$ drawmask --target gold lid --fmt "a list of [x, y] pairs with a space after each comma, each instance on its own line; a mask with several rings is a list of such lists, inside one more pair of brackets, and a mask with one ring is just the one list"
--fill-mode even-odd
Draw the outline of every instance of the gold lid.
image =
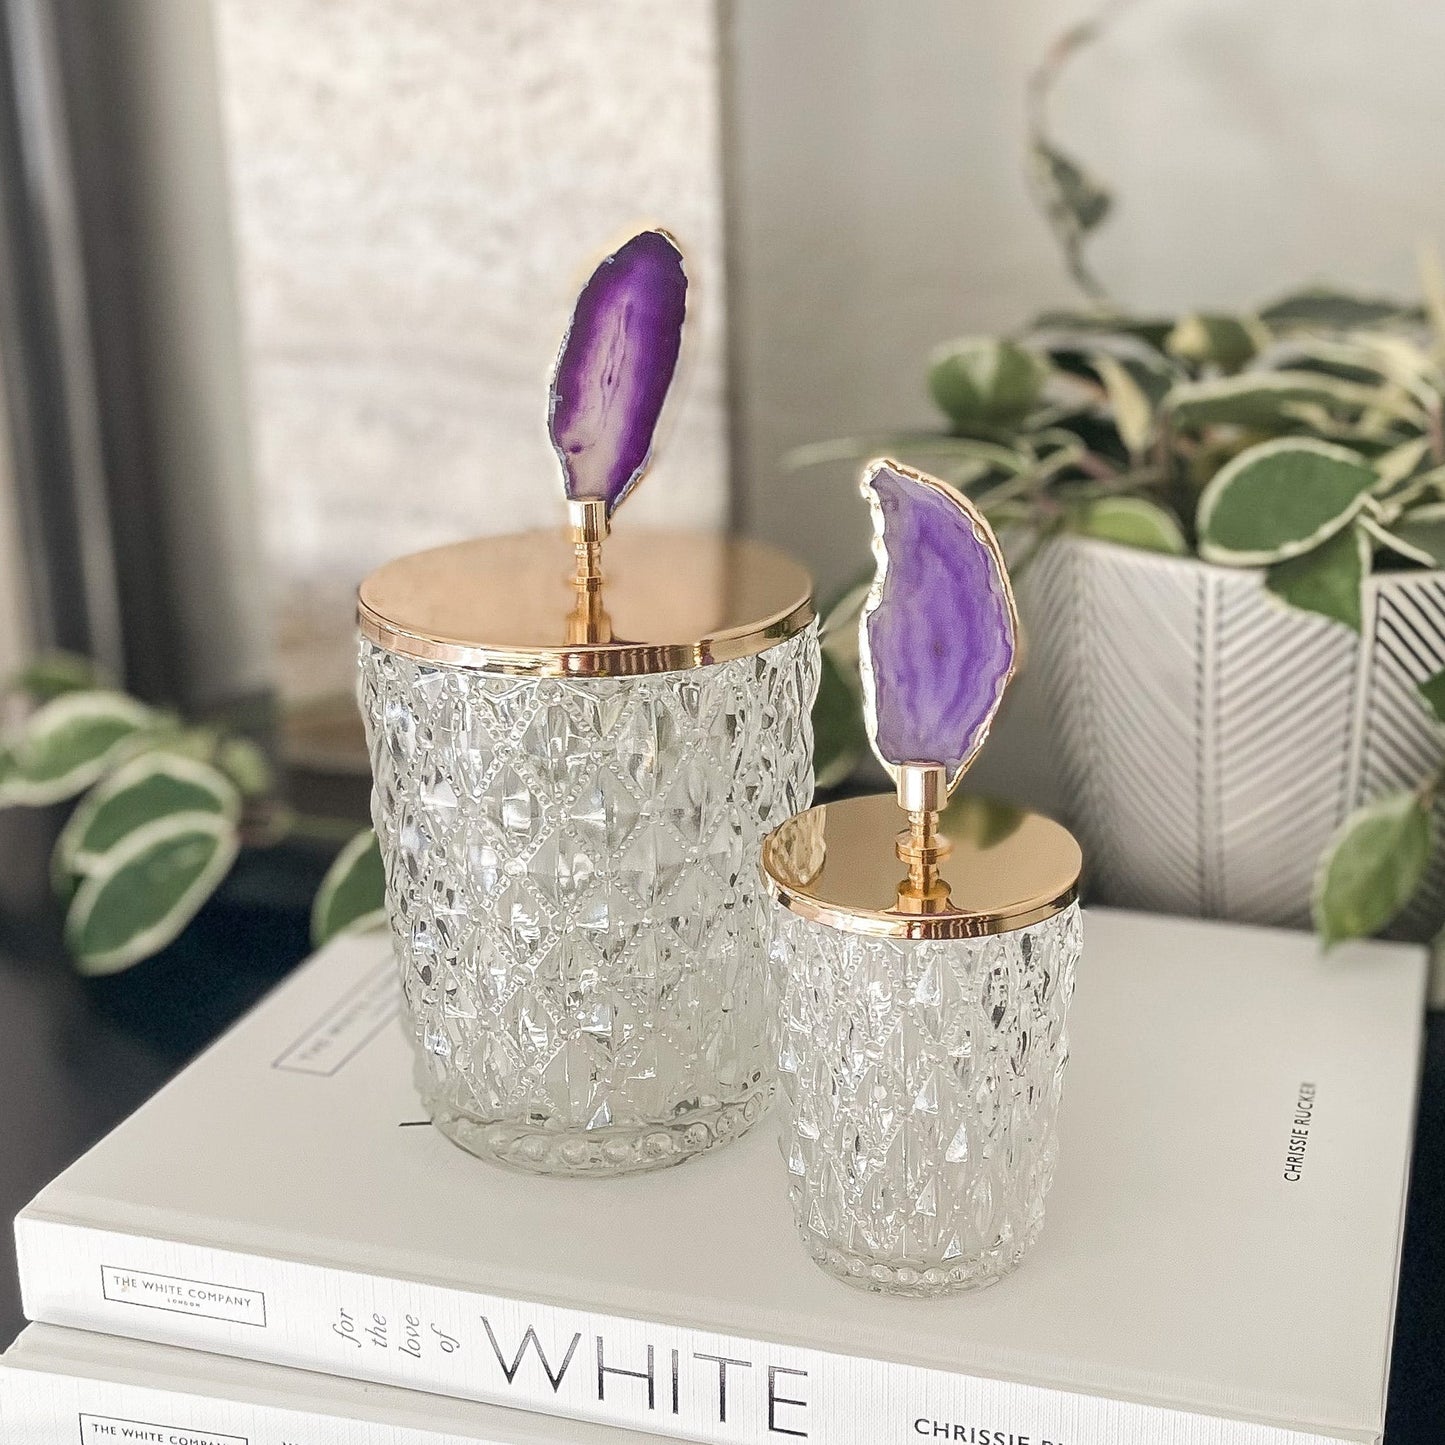
[[817, 806], [789, 819], [767, 837], [763, 847], [763, 867], [773, 896], [794, 914], [831, 927], [865, 935], [917, 939], [962, 939], [1009, 932], [1044, 920], [1076, 901], [1082, 859], [1078, 843], [1064, 827], [1040, 815], [971, 795], [956, 795], [938, 815], [943, 841], [936, 882], [922, 897], [910, 882], [910, 870], [899, 854], [908, 850], [907, 835], [899, 836], [899, 823], [906, 820], [894, 795], [880, 794]]
[[605, 540], [598, 574], [594, 560], [581, 569], [573, 537], [565, 528], [477, 539], [402, 557], [373, 572], [358, 589], [358, 623], [362, 633], [380, 647], [412, 658], [509, 674], [536, 676], [623, 676], [691, 669], [756, 654], [804, 630], [814, 619], [811, 580], [805, 569], [777, 550], [753, 541], [696, 533], [666, 532], [626, 527]]

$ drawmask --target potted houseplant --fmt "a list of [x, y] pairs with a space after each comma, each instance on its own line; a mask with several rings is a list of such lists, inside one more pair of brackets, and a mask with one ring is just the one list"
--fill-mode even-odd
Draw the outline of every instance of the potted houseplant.
[[340, 933], [384, 922], [381, 859], [374, 834], [346, 822], [300, 815], [283, 801], [266, 755], [251, 740], [215, 725], [190, 723], [117, 690], [83, 657], [60, 653], [40, 657], [11, 677], [0, 679], [0, 808], [56, 809], [49, 878], [64, 912], [64, 942], [80, 974], [94, 978], [118, 974], [169, 951], [247, 857], [292, 837], [340, 847], [319, 886], [311, 911], [311, 941], [316, 947]]
[[[1071, 272], [1090, 299], [1084, 311], [1044, 316], [1015, 336], [967, 338], [940, 346], [929, 363], [928, 386], [945, 422], [939, 431], [832, 441], [794, 455], [798, 465], [892, 449], [963, 487], [1011, 539], [1032, 666], [1049, 701], [1051, 740], [1069, 822], [1086, 846], [1096, 896], [1121, 904], [1286, 925], [1316, 924], [1326, 941], [1383, 931], [1429, 939], [1445, 919], [1445, 851], [1434, 847], [1445, 741], [1445, 289], [1428, 263], [1423, 307], [1312, 288], [1242, 315], [1131, 316], [1109, 303], [1088, 265], [1085, 240], [1110, 209], [1109, 193], [1049, 137], [1043, 108], [1066, 59], [1099, 33], [1086, 22], [1056, 44], [1031, 86], [1034, 180]], [[858, 745], [847, 637], [856, 594], [843, 602], [831, 631], [818, 723], [824, 775], [843, 775]]]

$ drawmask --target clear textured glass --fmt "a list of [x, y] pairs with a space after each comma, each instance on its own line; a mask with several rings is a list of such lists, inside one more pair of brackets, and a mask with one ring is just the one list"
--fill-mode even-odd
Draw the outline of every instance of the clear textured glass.
[[813, 1258], [826, 1270], [865, 1289], [921, 1295], [986, 1285], [1012, 1270], [1040, 1232], [1057, 1150], [1057, 1113], [1067, 1055], [1066, 1015], [1081, 947], [1081, 922], [1076, 904], [1042, 923], [977, 940], [912, 941], [847, 933], [774, 908], [772, 961], [782, 998], [780, 1076], [788, 1105], [782, 1140], [797, 1223]]
[[374, 775], [373, 814], [386, 866], [388, 909], [417, 1042], [419, 1088], [436, 1125], [469, 1151], [519, 1168], [564, 1175], [620, 1172], [666, 1166], [743, 1132], [765, 1109], [773, 1086], [776, 1047], [758, 859], [762, 834], [811, 801], [811, 708], [820, 666], [812, 628], [755, 656], [681, 672], [621, 678], [533, 679], [417, 662], [362, 641], [360, 693]]

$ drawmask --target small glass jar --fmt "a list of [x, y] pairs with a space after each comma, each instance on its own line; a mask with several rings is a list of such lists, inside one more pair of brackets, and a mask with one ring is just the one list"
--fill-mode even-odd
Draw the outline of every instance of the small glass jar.
[[911, 899], [897, 854], [899, 807], [889, 795], [818, 806], [783, 824], [764, 844], [764, 867], [774, 899], [771, 958], [781, 1005], [780, 1074], [787, 1107], [781, 1143], [798, 1227], [814, 1261], [841, 1280], [876, 1291], [929, 1295], [986, 1285], [1012, 1271], [1039, 1234], [1058, 1149], [1057, 1114], [1067, 1054], [1066, 1019], [1081, 947], [1081, 923], [1076, 897], [1081, 855], [1071, 835], [1048, 819], [974, 798], [958, 797], [939, 817], [949, 850], [931, 900]]
[[386, 867], [388, 911], [419, 1052], [418, 1085], [435, 1125], [470, 1152], [525, 1170], [556, 1174], [618, 1173], [667, 1166], [744, 1132], [765, 1110], [776, 1076], [758, 852], [765, 831], [811, 799], [811, 707], [820, 668], [810, 582], [802, 567], [758, 543], [627, 529], [607, 542], [601, 587], [579, 594], [571, 544], [563, 532], [486, 539], [406, 557], [377, 571], [360, 588], [360, 697], [374, 772], [373, 815]]

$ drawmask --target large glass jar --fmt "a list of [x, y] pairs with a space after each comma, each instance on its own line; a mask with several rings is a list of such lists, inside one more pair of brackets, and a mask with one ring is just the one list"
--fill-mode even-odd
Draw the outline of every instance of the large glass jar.
[[665, 1167], [743, 1133], [766, 1108], [774, 1080], [775, 1045], [757, 857], [763, 833], [811, 799], [811, 706], [820, 665], [807, 574], [769, 548], [723, 539], [632, 532], [608, 543], [601, 599], [589, 598], [585, 623], [574, 609], [566, 539], [549, 534], [488, 540], [403, 559], [372, 575], [361, 591], [360, 697], [374, 769], [373, 814], [386, 866], [388, 911], [418, 1049], [418, 1084], [435, 1125], [470, 1152], [537, 1173], [594, 1174]]
[[945, 867], [950, 898], [927, 914], [899, 907], [900, 866], [891, 847], [899, 813], [893, 798], [879, 796], [811, 809], [770, 837], [764, 858], [774, 893], [772, 961], [781, 1004], [780, 1071], [786, 1101], [782, 1142], [797, 1225], [816, 1263], [858, 1287], [920, 1296], [989, 1284], [1015, 1268], [1040, 1232], [1058, 1148], [1057, 1116], [1068, 1049], [1066, 1023], [1081, 947], [1081, 922], [1075, 895], [1080, 855], [1069, 834], [1044, 818], [964, 798], [941, 815], [954, 850]]

